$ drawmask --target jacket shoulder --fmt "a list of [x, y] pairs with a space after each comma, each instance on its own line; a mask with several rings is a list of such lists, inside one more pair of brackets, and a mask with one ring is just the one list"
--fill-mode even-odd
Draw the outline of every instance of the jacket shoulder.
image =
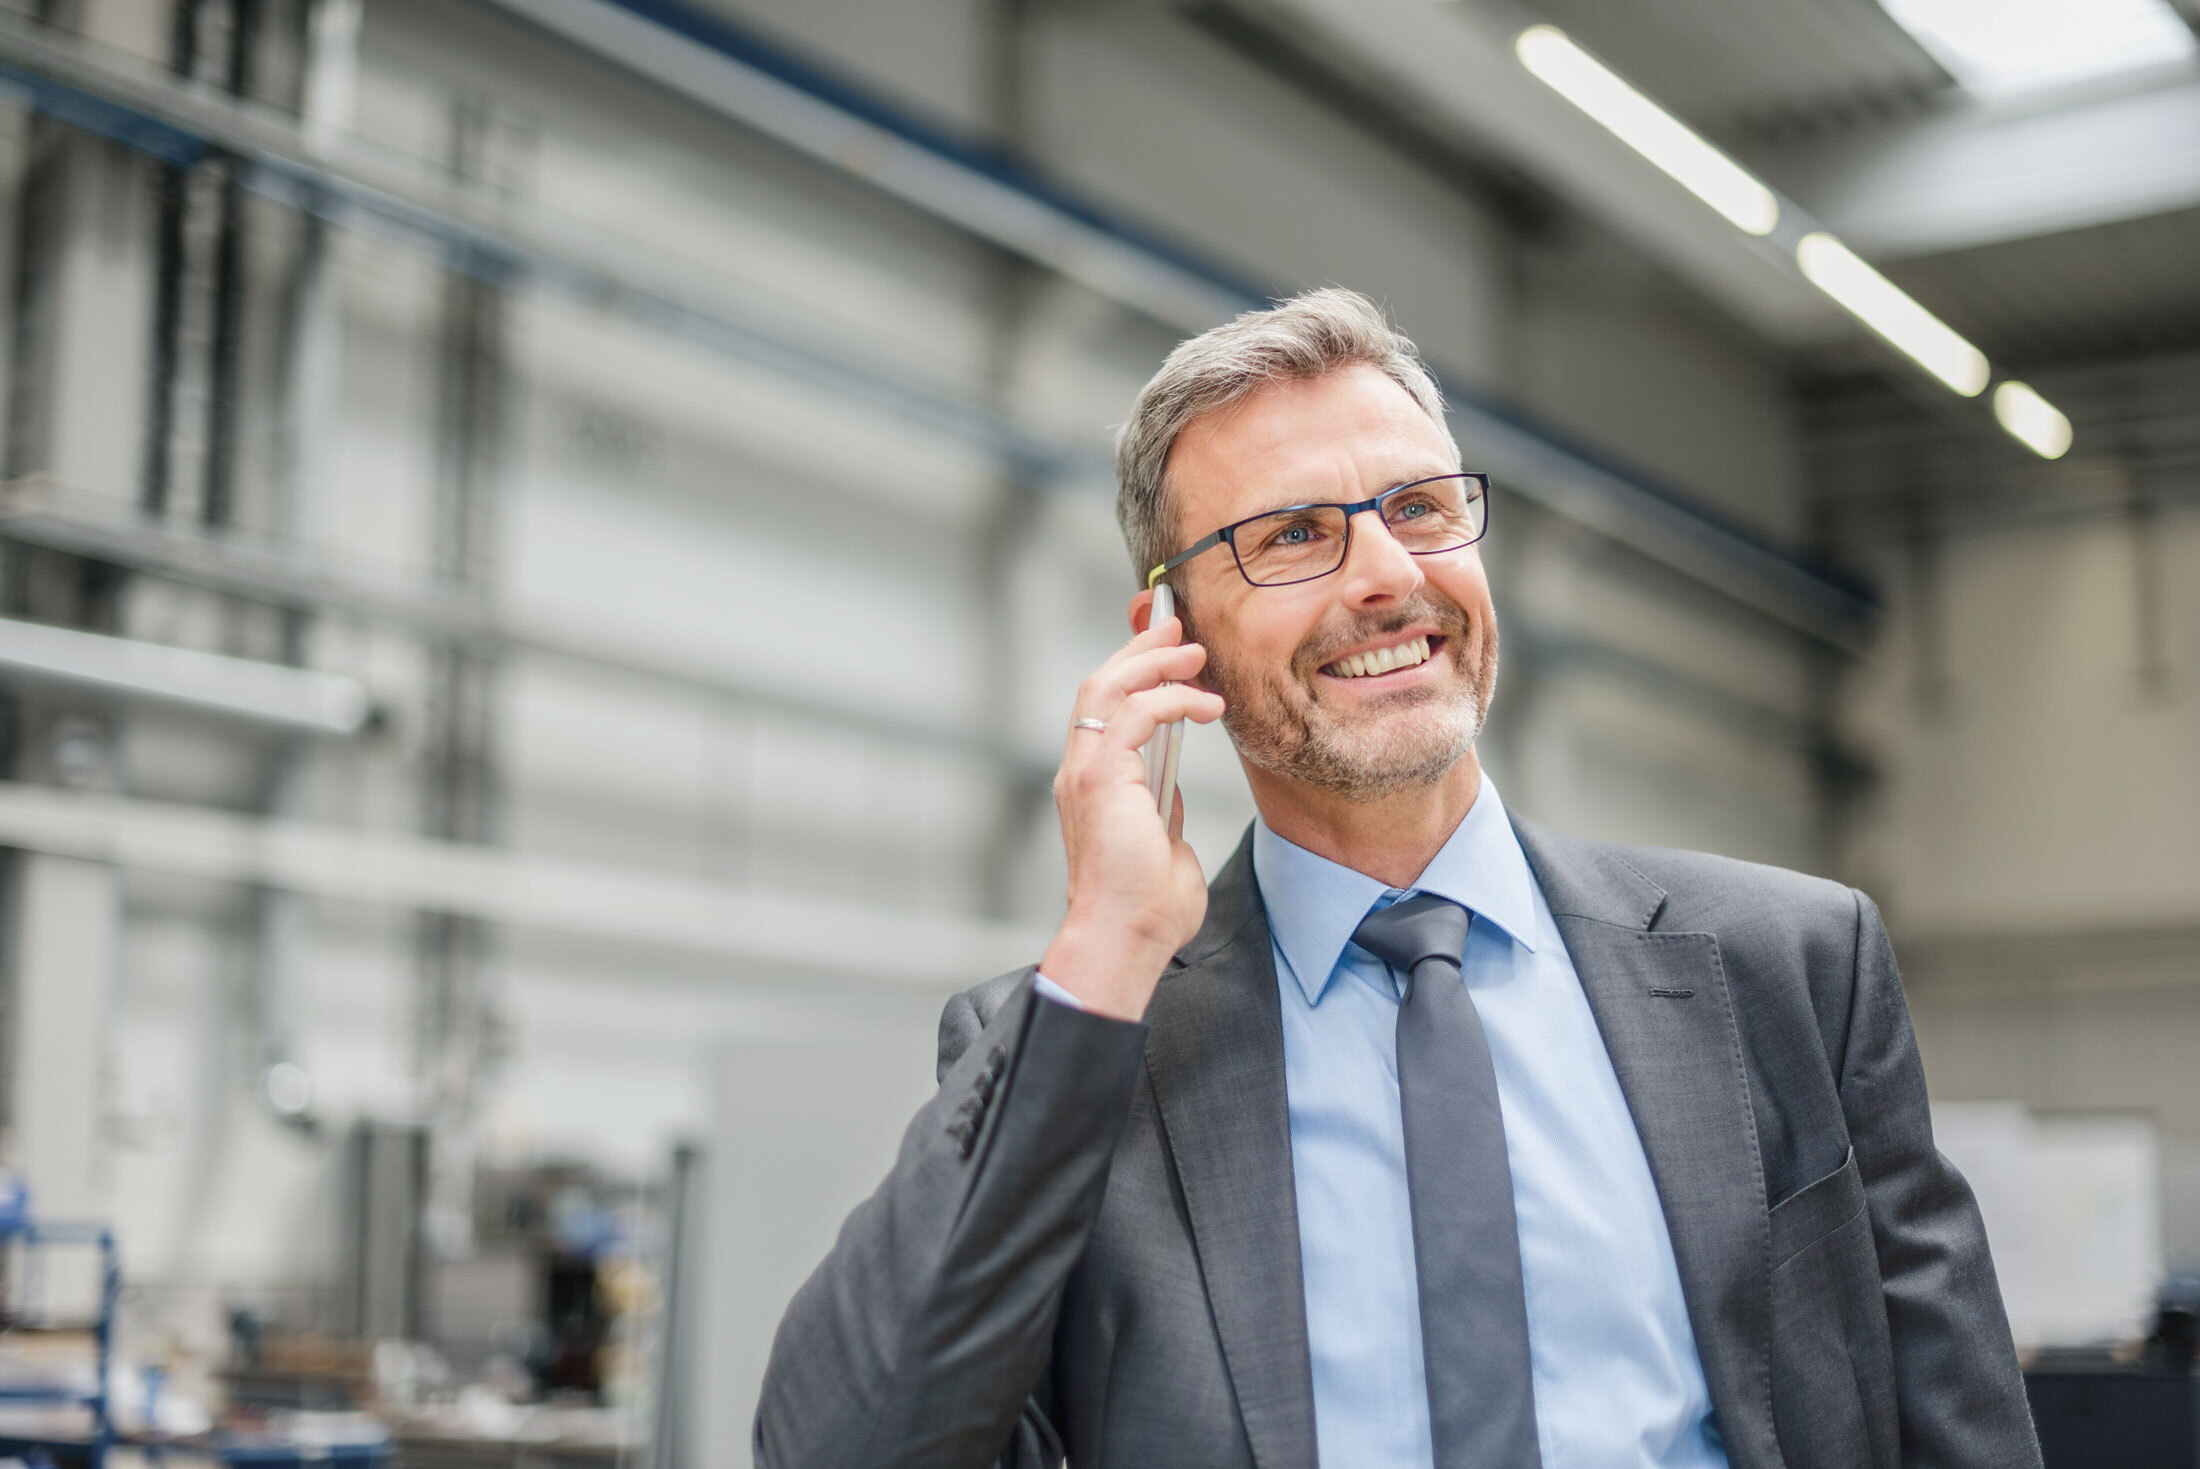
[[1784, 973], [1807, 975], [1823, 1006], [1834, 1006], [1852, 973], [1867, 925], [1876, 921], [1860, 894], [1838, 882], [1789, 870], [1696, 851], [1592, 842], [1556, 834], [1524, 822], [1518, 830], [1555, 915], [1567, 913], [1667, 933], [1707, 933], [1716, 937], [1729, 969], [1765, 980]]
[[1623, 866], [1663, 895], [1651, 930], [1668, 933], [1707, 933], [1713, 936], [1747, 1035], [1798, 1034], [1778, 1021], [1783, 1015], [1816, 1031], [1818, 1055], [1830, 1066], [1844, 1054], [1863, 953], [1877, 929], [1877, 913], [1860, 893], [1838, 882], [1782, 868], [1687, 850], [1603, 845], [1600, 855]]
[[1751, 929], [1767, 922], [1810, 928], [1832, 925], [1845, 936], [1854, 931], [1858, 896], [1843, 883], [1784, 868], [1685, 849], [1612, 845], [1603, 849], [1664, 891], [1666, 903], [1655, 925], [1661, 929], [1724, 932], [1732, 928]]

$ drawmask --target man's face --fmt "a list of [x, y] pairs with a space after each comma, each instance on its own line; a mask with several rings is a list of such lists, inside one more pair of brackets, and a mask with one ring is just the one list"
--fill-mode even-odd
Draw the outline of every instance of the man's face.
[[[1347, 797], [1369, 799], [1437, 781], [1472, 749], [1496, 674], [1497, 634], [1485, 573], [1476, 547], [1417, 557], [1402, 550], [1372, 511], [1353, 517], [1348, 555], [1339, 571], [1299, 584], [1255, 588], [1239, 574], [1228, 546], [1217, 547], [1181, 569], [1185, 620], [1210, 655], [1201, 682], [1224, 695], [1227, 726], [1242, 757], [1258, 768]], [[1252, 515], [1304, 502], [1359, 502], [1392, 487], [1457, 469], [1443, 436], [1407, 393], [1372, 366], [1354, 366], [1314, 380], [1268, 384], [1237, 405], [1197, 421], [1180, 436], [1169, 461], [1177, 546]], [[1427, 660], [1373, 674], [1351, 672], [1352, 655], [1400, 648], [1424, 637], [1430, 645]]]

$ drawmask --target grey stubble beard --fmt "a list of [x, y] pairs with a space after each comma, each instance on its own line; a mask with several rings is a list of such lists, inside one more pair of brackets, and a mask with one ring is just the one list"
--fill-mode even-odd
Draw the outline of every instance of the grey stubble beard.
[[[1295, 654], [1290, 678], [1297, 684], [1295, 699], [1274, 681], [1247, 672], [1211, 643], [1202, 681], [1225, 699], [1224, 723], [1242, 759], [1261, 770], [1355, 801], [1371, 801], [1436, 784], [1473, 750], [1485, 719], [1497, 661], [1497, 633], [1493, 624], [1484, 624], [1476, 666], [1466, 667], [1470, 619], [1459, 605], [1422, 594], [1390, 614], [1319, 632]], [[1438, 656], [1455, 659], [1466, 678], [1458, 693], [1418, 690], [1397, 694], [1395, 707], [1377, 706], [1357, 729], [1326, 717], [1317, 689], [1318, 669], [1352, 645], [1417, 624], [1434, 624], [1446, 640]], [[1188, 609], [1182, 609], [1187, 638], [1196, 640]]]

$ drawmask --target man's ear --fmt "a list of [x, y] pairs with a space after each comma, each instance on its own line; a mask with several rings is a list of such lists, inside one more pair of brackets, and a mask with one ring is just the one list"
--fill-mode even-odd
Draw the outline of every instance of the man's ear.
[[1135, 636], [1148, 630], [1155, 593], [1150, 588], [1137, 592], [1130, 600], [1128, 606], [1128, 622]]

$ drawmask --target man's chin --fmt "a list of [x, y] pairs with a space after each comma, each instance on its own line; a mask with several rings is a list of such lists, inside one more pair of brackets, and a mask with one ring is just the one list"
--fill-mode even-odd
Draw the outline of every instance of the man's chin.
[[1269, 772], [1353, 800], [1370, 801], [1438, 784], [1473, 750], [1480, 722], [1468, 705], [1421, 709], [1409, 713], [1395, 708], [1378, 718], [1363, 709], [1357, 719], [1309, 721], [1302, 740], [1290, 749], [1249, 750], [1242, 740], [1239, 748]]
[[1418, 739], [1390, 739], [1338, 746], [1333, 764], [1345, 778], [1345, 787], [1370, 799], [1438, 784], [1474, 749], [1473, 732], [1446, 730]]

